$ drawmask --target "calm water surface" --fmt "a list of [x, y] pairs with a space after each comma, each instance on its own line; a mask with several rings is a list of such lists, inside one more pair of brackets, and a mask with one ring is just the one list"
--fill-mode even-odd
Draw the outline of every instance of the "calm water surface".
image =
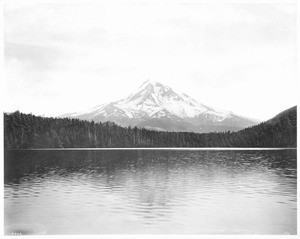
[[266, 151], [191, 151], [165, 150], [142, 150], [62, 151], [5, 151], [5, 189], [4, 193], [5, 219], [5, 234], [10, 235], [15, 233], [28, 234], [151, 234], [157, 233], [188, 234], [296, 234], [297, 230], [296, 183], [297, 179], [296, 164], [296, 150]]

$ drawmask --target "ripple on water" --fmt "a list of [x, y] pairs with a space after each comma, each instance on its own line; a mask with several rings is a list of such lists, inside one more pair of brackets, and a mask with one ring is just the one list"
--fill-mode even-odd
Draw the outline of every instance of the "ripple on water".
[[[263, 233], [279, 234], [285, 231], [296, 233], [296, 211], [297, 207], [296, 186], [296, 165], [285, 158], [284, 164], [281, 156], [270, 156], [268, 152], [236, 152], [171, 152], [158, 150], [140, 153], [135, 151], [120, 154], [113, 152], [94, 152], [85, 158], [83, 153], [78, 156], [72, 151], [66, 152], [59, 159], [52, 162], [49, 158], [53, 154], [57, 158], [57, 152], [40, 153], [38, 158], [31, 152], [32, 163], [22, 160], [10, 160], [12, 170], [15, 166], [26, 168], [26, 172], [17, 175], [11, 170], [5, 185], [5, 224], [5, 234], [19, 233], [23, 235], [30, 235], [61, 232], [71, 234], [83, 232], [99, 232], [99, 224], [103, 227], [107, 233], [119, 232], [124, 233], [134, 233], [136, 228], [141, 232], [169, 232], [176, 233], [191, 232], [212, 234], [223, 233], [231, 234], [249, 232], [258, 234]], [[44, 160], [50, 165], [36, 171], [35, 166]], [[32, 220], [42, 222], [45, 226], [33, 223], [26, 223]]]
[[18, 223], [14, 224], [11, 224], [5, 227], [5, 235], [45, 235], [47, 232], [46, 227], [38, 223]]

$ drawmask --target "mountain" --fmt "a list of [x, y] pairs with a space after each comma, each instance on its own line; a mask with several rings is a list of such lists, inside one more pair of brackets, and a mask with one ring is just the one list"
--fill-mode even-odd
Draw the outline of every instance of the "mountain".
[[75, 118], [97, 122], [111, 121], [123, 126], [136, 126], [149, 129], [164, 131], [186, 131], [203, 133], [204, 132], [236, 131], [255, 124], [259, 122], [240, 116], [229, 111], [218, 110], [200, 103], [194, 99], [185, 94], [179, 94], [175, 92], [169, 87], [157, 82], [146, 81], [140, 86], [138, 90], [134, 92], [127, 97], [118, 101], [100, 105], [86, 111], [61, 115], [60, 117], [64, 117]]
[[143, 128], [131, 127], [121, 127], [112, 122], [96, 123], [77, 119], [63, 118], [48, 118], [37, 116], [30, 114], [23, 114], [17, 111], [11, 114], [4, 114], [4, 149], [11, 149], [42, 148], [84, 148], [143, 147], [269, 147], [297, 147], [297, 108], [293, 107], [283, 112], [271, 119], [267, 121], [251, 127], [235, 132], [204, 133], [202, 134], [190, 132], [169, 132], [149, 130]]

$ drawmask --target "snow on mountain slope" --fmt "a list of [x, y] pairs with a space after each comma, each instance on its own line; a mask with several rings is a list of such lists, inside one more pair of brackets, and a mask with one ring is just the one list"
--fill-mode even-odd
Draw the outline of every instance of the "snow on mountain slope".
[[[230, 112], [222, 111], [216, 111], [209, 107], [199, 103], [195, 100], [188, 96], [184, 94], [177, 94], [170, 88], [159, 83], [155, 82], [151, 82], [147, 81], [141, 86], [137, 92], [133, 93], [128, 97], [114, 103], [113, 106], [123, 111], [127, 117], [132, 118], [142, 115], [155, 116], [159, 117], [164, 116], [163, 110], [165, 110], [171, 114], [175, 115], [181, 118], [188, 118], [194, 117], [202, 113], [208, 113], [214, 115], [219, 119], [223, 119], [230, 114]], [[92, 113], [99, 114], [104, 113], [105, 109], [111, 105], [109, 104], [101, 105], [90, 110], [85, 112], [80, 112], [71, 116], [77, 116], [81, 114], [88, 114]], [[161, 115], [156, 113], [161, 112]]]
[[118, 101], [100, 105], [86, 111], [62, 115], [61, 117], [67, 117], [98, 121], [113, 121], [123, 126], [134, 125], [147, 128], [181, 131], [207, 132], [212, 131], [237, 130], [257, 123], [228, 111], [214, 109], [198, 102], [194, 99], [185, 94], [177, 94], [169, 87], [157, 82], [146, 81], [134, 92], [127, 97]]

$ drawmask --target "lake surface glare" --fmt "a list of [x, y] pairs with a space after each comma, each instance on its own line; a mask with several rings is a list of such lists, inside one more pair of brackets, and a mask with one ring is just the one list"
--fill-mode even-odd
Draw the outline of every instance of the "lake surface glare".
[[5, 151], [4, 174], [4, 226], [6, 235], [63, 234], [280, 234], [297, 234], [297, 159], [296, 150], [242, 150], [227, 151], [181, 150], [81, 150], [34, 151], [19, 150], [15, 151]]

